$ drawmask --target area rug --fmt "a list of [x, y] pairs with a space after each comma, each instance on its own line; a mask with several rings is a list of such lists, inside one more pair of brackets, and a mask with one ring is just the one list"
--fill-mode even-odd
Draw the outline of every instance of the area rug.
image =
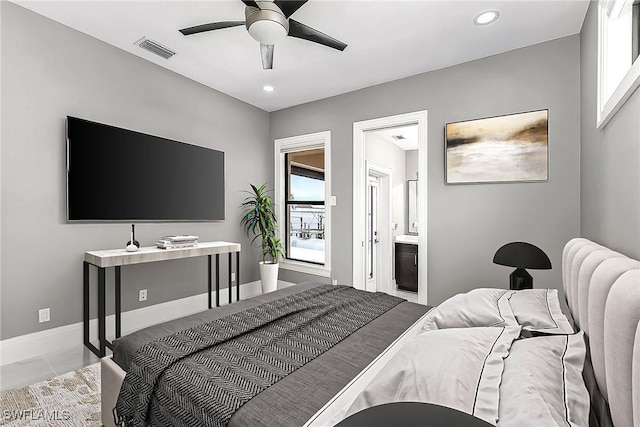
[[72, 427], [101, 426], [100, 363], [98, 363], [22, 388], [3, 392], [0, 396], [0, 425], [9, 427], [28, 426], [67, 426]]

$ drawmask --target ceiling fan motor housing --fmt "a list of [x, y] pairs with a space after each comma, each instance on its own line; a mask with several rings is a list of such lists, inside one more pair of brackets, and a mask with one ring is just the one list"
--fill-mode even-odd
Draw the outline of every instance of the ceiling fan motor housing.
[[269, 45], [273, 45], [278, 41], [283, 39], [288, 35], [289, 29], [289, 24], [287, 19], [279, 8], [274, 3], [267, 1], [256, 1], [260, 9], [250, 6], [245, 7], [245, 21], [246, 27], [251, 37], [262, 44]]

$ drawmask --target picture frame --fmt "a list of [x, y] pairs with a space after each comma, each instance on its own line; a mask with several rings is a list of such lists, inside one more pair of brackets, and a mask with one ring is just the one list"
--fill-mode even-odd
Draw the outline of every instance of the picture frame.
[[530, 182], [545, 182], [549, 180], [549, 146], [548, 129], [549, 109], [537, 110], [463, 121], [447, 123], [445, 127], [445, 184], [464, 184]]

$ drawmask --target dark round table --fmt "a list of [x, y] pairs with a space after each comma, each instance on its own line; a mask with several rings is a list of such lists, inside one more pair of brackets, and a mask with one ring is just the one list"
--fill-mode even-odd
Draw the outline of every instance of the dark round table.
[[395, 402], [371, 407], [350, 416], [339, 423], [336, 427], [387, 427], [391, 426], [414, 427], [422, 426], [427, 427], [488, 427], [492, 425], [479, 418], [454, 409], [434, 404], [417, 402]]

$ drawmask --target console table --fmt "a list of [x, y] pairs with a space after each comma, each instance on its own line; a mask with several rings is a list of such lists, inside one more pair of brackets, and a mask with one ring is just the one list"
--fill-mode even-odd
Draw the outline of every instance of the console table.
[[[236, 253], [236, 300], [240, 300], [240, 277], [239, 273], [241, 245], [237, 243], [223, 242], [203, 242], [192, 248], [162, 249], [155, 247], [141, 247], [137, 252], [128, 252], [124, 249], [93, 251], [86, 252], [83, 264], [83, 297], [84, 301], [83, 310], [84, 345], [100, 358], [106, 356], [106, 346], [112, 350], [114, 345], [106, 339], [106, 268], [114, 267], [115, 271], [115, 337], [119, 338], [121, 334], [121, 266], [129, 265], [204, 256], [208, 256], [208, 308], [212, 309], [212, 256], [215, 255], [216, 273], [215, 289], [216, 299], [216, 307], [220, 305], [219, 294], [220, 276], [219, 272], [220, 254], [228, 253], [229, 275], [229, 303], [232, 303], [232, 254]], [[89, 314], [89, 303], [90, 299], [89, 286], [89, 271], [91, 265], [98, 268], [98, 331], [99, 347], [94, 346], [90, 341]]]

